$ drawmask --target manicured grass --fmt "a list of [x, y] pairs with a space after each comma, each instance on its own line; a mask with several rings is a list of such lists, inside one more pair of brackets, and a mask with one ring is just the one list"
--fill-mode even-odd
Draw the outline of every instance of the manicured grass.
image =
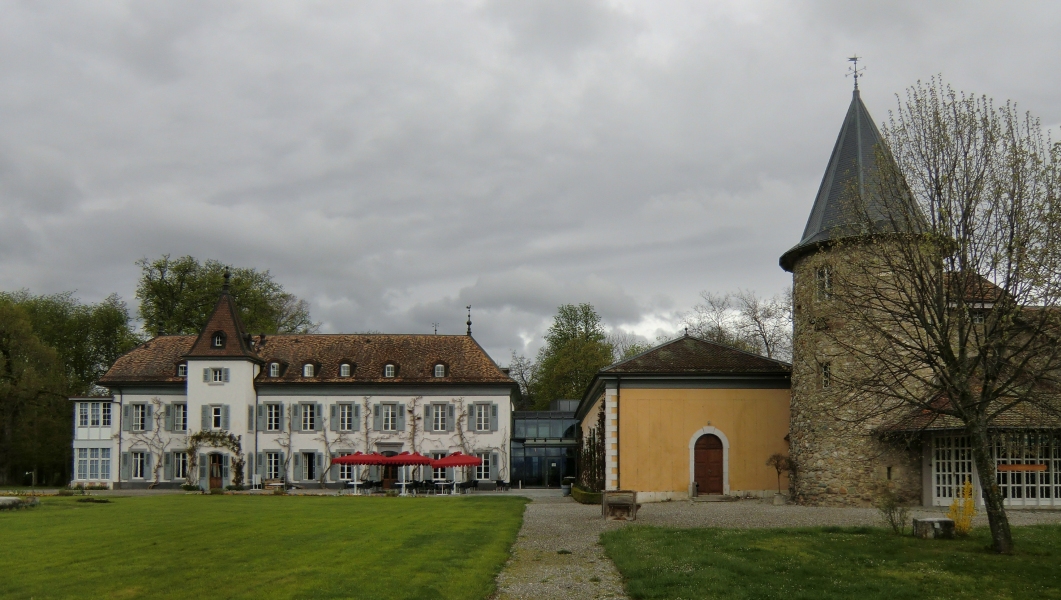
[[508, 557], [519, 528], [526, 499], [517, 497], [453, 498], [399, 498], [169, 495], [165, 496], [113, 498], [109, 504], [77, 503], [77, 497], [44, 498], [40, 508], [0, 512], [0, 596], [8, 598], [485, 598], [495, 590], [494, 579]]
[[605, 533], [601, 541], [625, 579], [628, 594], [637, 599], [672, 598], [692, 599], [699, 598], [858, 599], [995, 598], [1061, 598], [1061, 526], [1016, 527], [1014, 531], [1018, 554], [1000, 557], [987, 551], [988, 537], [984, 528], [964, 540], [919, 540], [874, 528], [829, 528], [778, 530], [682, 529], [631, 527]]

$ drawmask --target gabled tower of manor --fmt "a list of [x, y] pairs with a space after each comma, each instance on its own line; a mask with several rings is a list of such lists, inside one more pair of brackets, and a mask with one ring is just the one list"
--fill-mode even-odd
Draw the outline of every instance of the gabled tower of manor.
[[922, 485], [920, 453], [881, 442], [867, 426], [853, 425], [831, 413], [831, 381], [857, 367], [822, 333], [827, 327], [831, 336], [843, 335], [843, 324], [832, 318], [832, 284], [836, 267], [865, 256], [865, 244], [845, 242], [866, 231], [895, 231], [893, 223], [909, 221], [889, 218], [888, 204], [874, 196], [872, 182], [876, 173], [881, 137], [856, 87], [800, 242], [781, 256], [780, 267], [793, 274], [794, 323], [790, 431], [790, 454], [798, 466], [792, 486], [797, 501], [809, 504], [860, 506], [870, 503], [882, 485], [889, 485], [908, 497], [919, 497]]

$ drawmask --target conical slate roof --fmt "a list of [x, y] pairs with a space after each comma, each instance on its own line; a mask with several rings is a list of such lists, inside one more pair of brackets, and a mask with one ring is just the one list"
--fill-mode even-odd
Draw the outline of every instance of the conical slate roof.
[[866, 193], [867, 184], [876, 170], [876, 152], [881, 143], [880, 133], [856, 89], [830, 158], [828, 165], [800, 242], [781, 257], [780, 266], [790, 272], [796, 260], [802, 255], [815, 249], [823, 242], [840, 238], [852, 233], [861, 219], [852, 212], [852, 194], [856, 193], [867, 202], [866, 209], [876, 222], [887, 221], [888, 210], [880, 199]]

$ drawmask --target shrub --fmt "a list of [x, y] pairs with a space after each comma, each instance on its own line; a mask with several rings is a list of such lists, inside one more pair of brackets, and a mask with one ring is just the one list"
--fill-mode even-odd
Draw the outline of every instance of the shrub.
[[960, 498], [956, 496], [950, 506], [947, 516], [955, 522], [955, 534], [961, 536], [966, 536], [972, 531], [972, 520], [976, 513], [975, 501], [973, 497], [973, 489], [971, 481], [967, 479], [963, 485]]
[[246, 488], [242, 485], [229, 485], [225, 487], [225, 489], [231, 491], [242, 491]]
[[577, 484], [572, 486], [571, 493], [572, 498], [576, 501], [583, 504], [600, 504], [602, 499], [602, 493], [589, 491]]
[[87, 496], [82, 498], [78, 498], [75, 502], [84, 503], [108, 503], [112, 502], [106, 498]]
[[900, 535], [904, 534], [906, 522], [909, 516], [909, 508], [904, 505], [904, 499], [890, 486], [883, 486], [880, 490], [874, 503], [875, 507], [878, 509], [885, 524], [891, 528], [895, 534]]
[[225, 490], [221, 488], [210, 488], [209, 493], [212, 495], [223, 495]]
[[75, 495], [75, 491], [70, 489], [60, 489], [56, 492], [58, 496], [71, 496]]
[[180, 486], [184, 491], [190, 491], [188, 492], [196, 491], [200, 491], [200, 487], [196, 485], [192, 484], [185, 483]]
[[274, 495], [283, 496], [287, 494], [286, 489], [282, 487], [278, 487], [273, 490], [272, 494]]

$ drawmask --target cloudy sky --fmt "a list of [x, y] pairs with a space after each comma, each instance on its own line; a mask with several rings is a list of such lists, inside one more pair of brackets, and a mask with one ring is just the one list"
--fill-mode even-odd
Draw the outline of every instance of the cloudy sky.
[[473, 305], [474, 336], [504, 365], [512, 351], [533, 353], [558, 304], [592, 302], [610, 326], [651, 338], [677, 327], [677, 314], [695, 304], [700, 290], [752, 289], [763, 295], [778, 293], [791, 281], [777, 265], [778, 256], [798, 240], [851, 96], [846, 56], [863, 55], [862, 99], [880, 122], [907, 86], [938, 73], [957, 88], [1017, 101], [1052, 127], [1061, 121], [1061, 85], [1056, 64], [1061, 52], [1061, 4], [982, 2], [705, 2], [544, 0], [516, 2], [233, 2], [1, 2], [0, 7], [0, 290], [71, 291], [92, 302], [116, 291], [135, 308], [136, 259], [169, 253], [270, 270], [286, 288], [309, 301], [323, 331], [431, 332], [462, 333], [467, 303]]

